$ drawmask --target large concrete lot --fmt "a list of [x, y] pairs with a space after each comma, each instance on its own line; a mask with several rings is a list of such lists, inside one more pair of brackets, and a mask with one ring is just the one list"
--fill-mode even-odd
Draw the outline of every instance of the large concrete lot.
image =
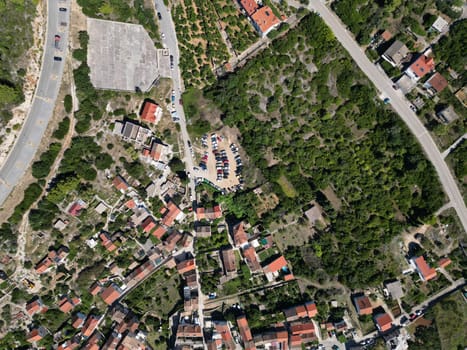
[[169, 56], [167, 51], [156, 49], [152, 40], [144, 28], [140, 25], [87, 18], [87, 27], [90, 38], [88, 48], [88, 62], [91, 71], [90, 75], [92, 84], [97, 88], [114, 90], [133, 91], [137, 88], [143, 91], [149, 90], [156, 79], [160, 77], [170, 77], [170, 69]]

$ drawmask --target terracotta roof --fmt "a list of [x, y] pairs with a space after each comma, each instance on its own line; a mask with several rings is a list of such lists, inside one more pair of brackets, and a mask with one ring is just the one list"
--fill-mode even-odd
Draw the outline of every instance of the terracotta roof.
[[389, 314], [385, 313], [383, 314], [381, 314], [375, 317], [376, 322], [378, 327], [381, 332], [384, 332], [392, 328], [392, 320]]
[[181, 337], [183, 338], [187, 337], [191, 338], [196, 337], [202, 337], [203, 335], [201, 328], [199, 325], [185, 324], [179, 324], [177, 330], [177, 338]]
[[91, 294], [95, 296], [96, 295], [101, 291], [103, 287], [102, 286], [98, 281], [95, 281], [91, 286], [89, 290]]
[[31, 316], [36, 313], [42, 310], [43, 305], [40, 299], [36, 299], [26, 304], [26, 309], [27, 313]]
[[436, 271], [434, 268], [430, 268], [426, 262], [423, 256], [421, 256], [412, 260], [414, 261], [414, 262], [420, 275], [422, 276], [425, 281], [427, 281], [436, 277]]
[[387, 30], [385, 30], [381, 35], [382, 39], [386, 41], [388, 41], [392, 38], [392, 34]]
[[112, 183], [118, 190], [123, 191], [127, 189], [128, 189], [129, 186], [128, 185], [124, 178], [119, 175], [117, 175], [114, 179]]
[[77, 314], [73, 316], [72, 321], [72, 327], [76, 328], [76, 329], [81, 327], [83, 325], [86, 318], [86, 314], [85, 316], [83, 313], [78, 312]]
[[264, 6], [254, 12], [252, 16], [251, 14], [251, 19], [255, 22], [261, 32], [261, 33], [265, 33], [269, 30], [274, 26], [280, 23], [280, 21], [274, 14], [271, 9], [267, 6]]
[[250, 17], [259, 7], [259, 6], [255, 0], [240, 0], [240, 3], [241, 5]]
[[307, 312], [305, 307], [304, 305], [300, 305], [295, 307], [295, 311], [298, 317], [302, 318], [307, 316]]
[[427, 84], [433, 88], [438, 93], [444, 90], [448, 85], [448, 83], [446, 79], [438, 72], [437, 72], [425, 83]]
[[294, 277], [293, 273], [289, 272], [291, 273], [288, 273], [283, 276], [284, 280], [285, 281], [289, 281], [294, 280], [295, 277]]
[[111, 284], [110, 286], [105, 289], [104, 290], [100, 295], [104, 302], [109, 305], [113, 304], [121, 295], [122, 293], [122, 289], [121, 291], [120, 287], [115, 284]]
[[264, 268], [265, 273], [274, 273], [280, 270], [284, 267], [287, 266], [287, 262], [283, 255], [277, 258], [269, 264], [266, 266]]
[[[59, 301], [59, 308], [62, 312], [66, 313], [71, 311], [78, 303], [79, 304], [80, 299], [74, 300], [71, 299], [67, 296], [63, 296]], [[78, 301], [77, 304], [76, 304], [73, 302]]]
[[83, 207], [80, 203], [76, 202], [75, 203], [74, 202], [70, 208], [69, 207], [68, 213], [73, 216], [75, 216], [75, 217], [79, 215], [81, 210], [83, 209]]
[[216, 331], [221, 335], [223, 342], [227, 349], [235, 349], [235, 347], [230, 329], [226, 322], [216, 322], [215, 325]]
[[248, 324], [248, 322], [245, 316], [243, 315], [244, 316], [239, 316], [237, 319], [237, 323], [243, 342], [245, 342], [249, 341], [253, 339], [252, 336], [250, 328]]
[[370, 301], [368, 297], [363, 295], [358, 297], [354, 298], [354, 302], [358, 313], [360, 315], [368, 315], [372, 314], [373, 309]]
[[224, 249], [226, 250], [222, 250], [222, 259], [225, 271], [227, 273], [236, 271], [237, 267], [236, 266], [236, 258], [233, 250], [231, 249]]
[[165, 147], [163, 144], [157, 142], [153, 142], [150, 152], [150, 155], [153, 160], [158, 161], [161, 159], [162, 154]]
[[452, 262], [451, 259], [447, 258], [443, 258], [439, 260], [438, 265], [440, 267], [444, 268], [448, 266]]
[[149, 233], [150, 232], [156, 227], [156, 223], [155, 219], [151, 216], [147, 216], [143, 221], [140, 226], [145, 233]]
[[317, 303], [312, 302], [308, 302], [304, 304], [307, 311], [308, 317], [313, 318], [311, 317], [315, 317], [318, 313], [318, 310], [316, 304]]
[[167, 209], [161, 223], [167, 226], [172, 226], [174, 222], [177, 217], [181, 212], [181, 211], [177, 206], [176, 204], [171, 201], [167, 204]]
[[110, 238], [107, 233], [103, 232], [99, 235], [99, 237], [101, 240], [102, 245], [110, 252], [111, 252], [117, 249], [117, 247]]
[[[36, 264], [35, 269], [36, 273], [41, 274], [47, 271], [50, 266], [52, 265], [52, 261], [47, 257], [46, 257], [40, 261], [40, 262]], [[2, 280], [4, 280], [3, 277]]]
[[435, 66], [434, 60], [431, 56], [430, 58], [422, 54], [415, 62], [410, 65], [409, 69], [419, 78], [423, 78], [425, 75], [434, 70]]
[[125, 204], [126, 207], [130, 209], [134, 209], [136, 206], [136, 204], [134, 200], [133, 199], [129, 199], [131, 200], [128, 200]]
[[44, 327], [40, 326], [40, 327], [34, 329], [29, 332], [27, 336], [27, 341], [29, 342], [33, 342], [41, 340], [47, 333], [46, 329]]
[[145, 121], [146, 122], [155, 123], [156, 121], [156, 117], [157, 109], [160, 108], [158, 105], [149, 101], [145, 101], [143, 109], [141, 115], [141, 120]]
[[165, 227], [158, 225], [154, 231], [151, 233], [160, 240], [167, 231], [167, 229]]
[[175, 248], [176, 244], [181, 240], [182, 236], [182, 234], [181, 233], [177, 231], [173, 231], [167, 238], [164, 242], [165, 246], [165, 249], [170, 252], [171, 251]]
[[244, 225], [243, 222], [238, 223], [233, 229], [233, 235], [235, 246], [239, 247], [247, 243], [248, 243], [248, 238], [247, 234], [244, 229]]
[[218, 218], [222, 217], [222, 210], [219, 204], [209, 208], [197, 207], [196, 212], [198, 220], [206, 219], [210, 220], [214, 220]]
[[293, 335], [297, 335], [306, 334], [315, 333], [315, 328], [313, 323], [311, 322], [307, 322], [309, 323], [296, 324], [291, 326], [290, 328], [291, 332]]
[[248, 246], [247, 248], [243, 249], [243, 251], [242, 252], [248, 266], [252, 272], [255, 272], [261, 270], [261, 266], [259, 262], [257, 257], [256, 252], [253, 246]]
[[195, 260], [193, 259], [188, 259], [177, 264], [177, 269], [180, 274], [183, 274], [196, 268]]
[[97, 326], [99, 319], [98, 317], [93, 315], [89, 315], [83, 327], [82, 332], [83, 336], [89, 337], [94, 331]]

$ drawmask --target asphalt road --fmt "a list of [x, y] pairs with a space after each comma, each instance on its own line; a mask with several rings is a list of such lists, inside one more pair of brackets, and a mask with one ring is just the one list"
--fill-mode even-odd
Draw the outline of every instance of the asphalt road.
[[[31, 108], [20, 133], [2, 168], [0, 170], [0, 207], [8, 196], [21, 179], [34, 157], [52, 115], [61, 82], [67, 50], [68, 36], [69, 10], [69, 0], [47, 0], [47, 26], [45, 43], [39, 80], [33, 99]], [[61, 36], [59, 49], [56, 49], [54, 43], [54, 36], [57, 34]], [[54, 61], [54, 56], [59, 56], [63, 58], [62, 61]], [[59, 11], [59, 7], [68, 8], [65, 12]], [[66, 22], [66, 26], [60, 26], [61, 22]]]
[[[427, 130], [414, 112], [409, 107], [410, 104], [402, 93], [392, 88], [392, 81], [369, 60], [345, 27], [338, 17], [319, 0], [311, 0], [308, 8], [317, 12], [331, 29], [337, 39], [349, 53], [357, 64], [372, 82], [384, 98], [388, 97], [393, 108], [403, 120], [421, 145], [426, 155], [433, 165], [438, 175], [444, 190], [457, 213], [464, 229], [467, 233], [467, 209], [462, 196], [451, 172], [444, 160], [438, 148]], [[289, 4], [293, 6], [301, 6], [297, 1], [289, 0]]]
[[189, 186], [194, 202], [195, 196], [195, 185], [194, 176], [191, 175], [192, 173], [194, 164], [190, 146], [191, 142], [187, 131], [186, 120], [183, 107], [179, 102], [184, 89], [179, 67], [179, 57], [178, 43], [174, 24], [172, 20], [170, 11], [164, 4], [163, 0], [155, 0], [156, 11], [160, 13], [162, 18], [159, 20], [160, 32], [166, 36], [162, 39], [163, 45], [169, 49], [169, 54], [173, 56], [174, 62], [174, 66], [171, 77], [173, 82], [173, 88], [175, 92], [175, 102], [173, 106], [179, 118], [180, 129], [183, 142], [183, 151], [184, 155], [182, 160], [185, 164], [187, 173], [190, 174], [190, 179]]
[[[169, 50], [169, 54], [173, 56], [174, 67], [173, 65], [172, 74], [173, 87], [175, 95], [175, 102], [172, 107], [176, 112], [179, 118], [180, 129], [183, 143], [183, 156], [182, 160], [185, 164], [186, 171], [189, 175], [189, 183], [190, 193], [193, 209], [196, 205], [195, 180], [193, 173], [193, 168], [194, 164], [193, 160], [191, 143], [186, 125], [186, 119], [183, 107], [179, 102], [184, 89], [179, 67], [179, 57], [178, 43], [176, 35], [175, 26], [172, 20], [170, 11], [164, 4], [163, 0], [155, 0], [156, 11], [160, 13], [162, 18], [159, 20], [160, 32], [164, 34], [163, 43]], [[198, 315], [201, 326], [203, 327], [204, 323], [203, 303], [206, 298], [201, 291], [199, 270], [196, 268], [197, 280], [198, 284], [199, 306]], [[195, 257], [193, 242], [185, 251], [190, 253]]]

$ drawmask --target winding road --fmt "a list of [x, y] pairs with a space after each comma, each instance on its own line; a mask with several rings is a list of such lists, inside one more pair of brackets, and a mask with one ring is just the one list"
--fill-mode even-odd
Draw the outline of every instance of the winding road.
[[[427, 157], [435, 168], [442, 186], [458, 216], [465, 231], [467, 232], [467, 209], [464, 201], [456, 182], [441, 153], [427, 130], [417, 116], [410, 108], [410, 103], [400, 91], [393, 90], [392, 81], [369, 60], [362, 49], [357, 43], [341, 21], [324, 3], [318, 0], [311, 0], [308, 9], [317, 12], [333, 32], [336, 38], [348, 52], [360, 68], [367, 76], [384, 98], [389, 98], [392, 106], [409, 128], [422, 147]], [[288, 0], [289, 4], [295, 7], [303, 7], [299, 2], [292, 0]]]
[[[0, 206], [2, 206], [8, 196], [24, 175], [35, 155], [53, 113], [56, 99], [59, 91], [67, 53], [69, 14], [69, 0], [47, 0], [47, 27], [40, 76], [30, 110], [18, 138], [15, 143], [0, 171]], [[57, 33], [61, 37], [58, 50], [54, 44], [54, 37]], [[62, 61], [56, 61], [53, 57], [61, 57]], [[59, 8], [65, 8], [67, 11], [60, 11]]]

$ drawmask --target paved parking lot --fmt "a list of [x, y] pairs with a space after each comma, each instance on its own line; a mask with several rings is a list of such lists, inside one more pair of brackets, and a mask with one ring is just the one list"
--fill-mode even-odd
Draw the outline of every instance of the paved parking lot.
[[144, 28], [140, 25], [87, 18], [87, 29], [90, 37], [88, 47], [88, 62], [91, 71], [90, 75], [92, 84], [97, 88], [116, 90], [133, 91], [137, 88], [143, 91], [149, 90], [156, 79], [160, 77], [170, 77], [169, 51], [156, 49], [153, 42]]
[[195, 148], [196, 152], [200, 155], [200, 159], [195, 166], [199, 170], [195, 170], [194, 175], [197, 177], [203, 177], [223, 189], [235, 190], [233, 189], [240, 184], [239, 179], [242, 177], [237, 177], [237, 174], [241, 174], [241, 170], [243, 163], [238, 152], [238, 148], [227, 139], [218, 134], [214, 134], [205, 135], [202, 139], [202, 146]]

